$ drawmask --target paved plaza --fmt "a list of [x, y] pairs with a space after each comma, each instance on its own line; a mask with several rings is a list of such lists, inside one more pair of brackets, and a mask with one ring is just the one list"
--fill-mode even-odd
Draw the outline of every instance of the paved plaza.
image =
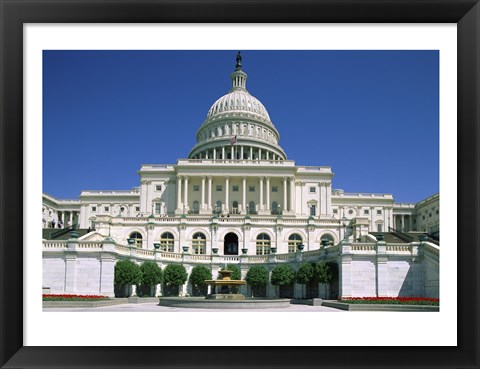
[[43, 308], [43, 312], [206, 312], [204, 313], [213, 312], [344, 312], [344, 311], [337, 309], [321, 306], [315, 306], [295, 304], [291, 304], [289, 308], [263, 309], [205, 309], [183, 308], [169, 307], [159, 306], [157, 302], [150, 302], [152, 303], [128, 304], [122, 304], [110, 306], [106, 306], [91, 308], [80, 307], [76, 308]]

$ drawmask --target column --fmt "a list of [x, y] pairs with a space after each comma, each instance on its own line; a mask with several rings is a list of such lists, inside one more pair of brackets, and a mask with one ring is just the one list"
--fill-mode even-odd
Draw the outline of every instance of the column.
[[228, 212], [229, 210], [229, 176], [226, 176], [225, 179], [225, 211]]
[[283, 177], [283, 200], [282, 209], [287, 210], [287, 181], [286, 177]]
[[266, 160], [269, 160], [269, 151], [266, 151]]
[[188, 209], [188, 176], [185, 176], [184, 179], [184, 207]]
[[244, 150], [243, 144], [240, 148], [240, 158], [242, 161], [244, 157], [244, 153], [243, 148]]
[[233, 161], [234, 157], [234, 145], [231, 145], [231, 158]]
[[290, 198], [289, 207], [289, 211], [293, 211], [294, 209], [294, 187], [295, 189], [294, 181], [294, 177], [290, 177]]
[[372, 232], [376, 232], [374, 220], [374, 212], [375, 208], [374, 207], [370, 207], [370, 231]]
[[213, 158], [215, 161], [216, 157], [216, 148], [214, 148], [213, 151]]
[[271, 192], [270, 185], [270, 177], [266, 177], [266, 210], [270, 210], [270, 190]]
[[246, 211], [246, 176], [243, 176], [242, 179], [242, 211]]
[[412, 215], [410, 213], [409, 218], [409, 231], [412, 231], [413, 229], [412, 219]]
[[250, 160], [253, 160], [253, 148], [254, 147], [250, 146]]
[[[202, 176], [201, 193], [201, 203], [200, 207], [203, 211], [205, 208], [205, 176]], [[214, 151], [214, 155], [215, 157], [215, 153]]]
[[225, 148], [226, 147], [222, 146], [222, 160], [226, 159], [225, 158]]
[[261, 150], [259, 147], [258, 152], [258, 158], [260, 161], [262, 157], [261, 153]]
[[259, 181], [260, 197], [259, 206], [259, 210], [263, 210], [264, 209], [263, 198], [263, 177], [259, 177]]
[[207, 209], [210, 210], [212, 209], [212, 177], [210, 176], [208, 176], [208, 200]]
[[181, 209], [182, 208], [181, 203], [181, 188], [182, 180], [180, 176], [177, 176], [177, 209]]
[[401, 215], [401, 232], [404, 232], [404, 228], [405, 222], [404, 223], [405, 217], [405, 215]]
[[74, 212], [70, 211], [69, 216], [69, 223], [71, 227], [73, 224], [73, 213]]

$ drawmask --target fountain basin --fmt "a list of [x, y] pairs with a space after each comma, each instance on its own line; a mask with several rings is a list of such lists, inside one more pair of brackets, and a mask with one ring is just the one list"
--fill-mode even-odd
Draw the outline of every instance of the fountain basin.
[[290, 307], [290, 299], [254, 299], [256, 298], [241, 300], [230, 300], [226, 299], [222, 300], [206, 299], [203, 297], [159, 297], [159, 305], [162, 306], [184, 308], [211, 309], [235, 309], [239, 310], [244, 309], [267, 309], [286, 308]]

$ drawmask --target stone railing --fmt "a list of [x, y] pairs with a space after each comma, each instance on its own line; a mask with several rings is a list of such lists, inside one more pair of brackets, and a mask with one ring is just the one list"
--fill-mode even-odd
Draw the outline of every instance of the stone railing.
[[[101, 242], [83, 241], [61, 241], [43, 240], [43, 252], [75, 251], [79, 253], [86, 252], [113, 252], [122, 257], [129, 257], [142, 260], [153, 260], [164, 262], [215, 264], [231, 264], [284, 263], [306, 261], [317, 261], [335, 258], [343, 252], [347, 252], [350, 255], [375, 255], [379, 246], [375, 243], [362, 243], [340, 244], [329, 247], [323, 247], [314, 250], [281, 254], [257, 255], [230, 255], [175, 253], [145, 249], [129, 246]], [[385, 244], [384, 255], [400, 255], [404, 256], [415, 255], [422, 249], [432, 257], [439, 259], [440, 247], [427, 242], [421, 243], [416, 242], [409, 244], [401, 244], [397, 243]], [[114, 248], [105, 249], [109, 245]]]

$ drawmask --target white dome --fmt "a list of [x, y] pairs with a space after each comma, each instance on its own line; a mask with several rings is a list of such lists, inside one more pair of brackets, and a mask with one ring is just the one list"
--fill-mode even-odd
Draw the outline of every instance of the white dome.
[[266, 109], [260, 101], [245, 90], [234, 90], [219, 98], [212, 106], [209, 110], [207, 115], [207, 119], [211, 119], [226, 113], [245, 113], [258, 115], [261, 118], [270, 122], [270, 118]]

